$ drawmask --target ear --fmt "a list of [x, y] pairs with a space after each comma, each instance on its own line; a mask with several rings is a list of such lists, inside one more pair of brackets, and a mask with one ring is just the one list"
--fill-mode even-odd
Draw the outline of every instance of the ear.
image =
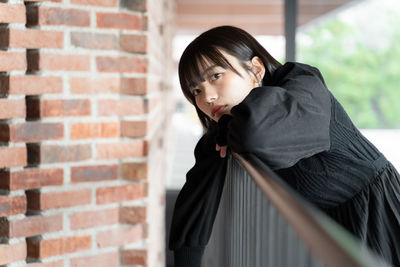
[[251, 65], [251, 69], [257, 80], [257, 82], [261, 81], [264, 77], [265, 73], [265, 67], [262, 61], [258, 56], [254, 56], [250, 61]]

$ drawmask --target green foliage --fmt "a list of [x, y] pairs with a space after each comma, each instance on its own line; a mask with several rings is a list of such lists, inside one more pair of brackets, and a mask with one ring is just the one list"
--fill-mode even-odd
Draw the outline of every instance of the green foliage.
[[[355, 27], [337, 19], [336, 19], [302, 34], [302, 41], [297, 43], [297, 49], [298, 61], [318, 67], [321, 72], [329, 89], [344, 107], [355, 124], [360, 128], [400, 128], [400, 19], [390, 22], [386, 27], [392, 27], [391, 34], [382, 39], [375, 36], [369, 36], [370, 40], [361, 35]], [[385, 46], [373, 46], [384, 41]]]

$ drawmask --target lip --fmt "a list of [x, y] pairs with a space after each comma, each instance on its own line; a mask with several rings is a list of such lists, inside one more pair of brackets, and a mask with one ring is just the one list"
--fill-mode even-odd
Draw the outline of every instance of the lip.
[[224, 111], [226, 106], [224, 105], [217, 105], [219, 106], [215, 106], [212, 110], [212, 117], [218, 116], [218, 115]]

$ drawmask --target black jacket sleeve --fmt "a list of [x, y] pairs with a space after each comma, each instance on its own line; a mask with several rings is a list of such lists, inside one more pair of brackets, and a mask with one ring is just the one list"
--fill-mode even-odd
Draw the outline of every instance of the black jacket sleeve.
[[193, 168], [187, 173], [186, 182], [179, 194], [176, 202], [170, 232], [169, 248], [174, 251], [175, 263], [175, 267], [200, 267], [204, 249], [210, 237], [214, 221], [218, 208], [224, 182], [227, 164], [227, 158], [220, 158], [219, 153], [215, 149], [215, 135], [207, 134], [200, 139], [195, 149], [195, 158], [196, 162]]
[[231, 113], [233, 117], [229, 126], [228, 143], [232, 150], [238, 153], [248, 154], [255, 156], [274, 170], [291, 167], [301, 159], [329, 149], [330, 145], [329, 130], [331, 111], [331, 95], [326, 87], [322, 77], [317, 69], [307, 65], [296, 63], [287, 63], [275, 72], [271, 86], [255, 87], [241, 103], [231, 109]]

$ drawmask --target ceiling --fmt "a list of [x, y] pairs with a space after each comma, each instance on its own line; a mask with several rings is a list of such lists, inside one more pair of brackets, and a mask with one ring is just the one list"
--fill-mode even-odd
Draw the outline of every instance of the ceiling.
[[[178, 34], [198, 34], [210, 28], [221, 25], [232, 25], [240, 27], [255, 35], [284, 35], [284, 0], [201, 0], [177, 0], [176, 30]], [[298, 25], [301, 26], [314, 20], [338, 10], [342, 8], [346, 8], [349, 4], [358, 1], [352, 0], [298, 0]]]

